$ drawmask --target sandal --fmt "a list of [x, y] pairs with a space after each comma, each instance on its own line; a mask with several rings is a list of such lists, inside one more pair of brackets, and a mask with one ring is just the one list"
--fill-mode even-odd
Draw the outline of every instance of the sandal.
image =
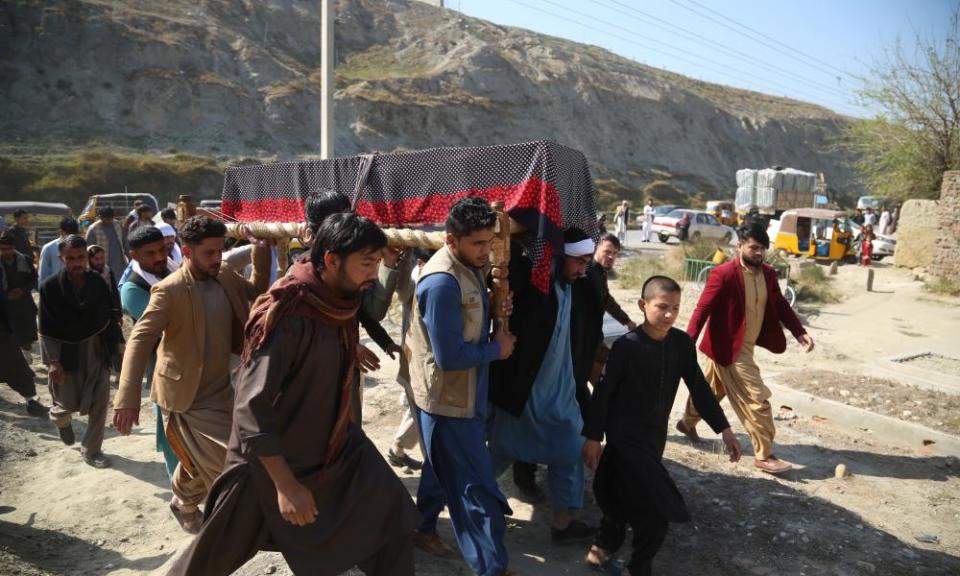
[[[586, 565], [593, 571], [610, 576], [620, 576], [624, 573], [622, 561], [617, 560], [607, 554], [607, 552], [594, 545], [590, 550], [585, 560]], [[602, 557], [603, 559], [600, 563], [590, 560], [591, 555], [598, 558]]]
[[774, 475], [780, 474], [792, 470], [793, 466], [790, 464], [779, 459], [772, 455], [765, 460], [755, 460], [755, 467], [764, 472]]
[[183, 511], [173, 502], [170, 502], [169, 506], [171, 511], [183, 530], [188, 533], [193, 534], [198, 534], [203, 521], [203, 517], [198, 508], [188, 513]]

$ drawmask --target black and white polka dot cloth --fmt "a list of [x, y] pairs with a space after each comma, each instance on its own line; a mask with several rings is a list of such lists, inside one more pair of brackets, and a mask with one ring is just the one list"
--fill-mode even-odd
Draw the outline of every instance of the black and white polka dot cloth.
[[[597, 238], [595, 193], [588, 163], [579, 151], [548, 141], [537, 141], [520, 144], [462, 148], [450, 147], [376, 155], [356, 208], [357, 212], [385, 227], [410, 227], [443, 223], [451, 206], [465, 196], [480, 196], [491, 202], [502, 201], [511, 217], [527, 229], [519, 241], [535, 264], [533, 283], [546, 294], [549, 286], [554, 259], [562, 255], [564, 228], [579, 227], [592, 237]], [[222, 200], [224, 213], [242, 221], [296, 222], [304, 219], [303, 204], [309, 194], [323, 188], [336, 189], [352, 198], [363, 156], [325, 159], [228, 168], [226, 172]]]

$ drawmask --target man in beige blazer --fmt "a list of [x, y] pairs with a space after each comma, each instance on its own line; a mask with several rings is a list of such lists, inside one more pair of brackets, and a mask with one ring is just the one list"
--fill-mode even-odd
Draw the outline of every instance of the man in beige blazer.
[[199, 216], [188, 219], [179, 230], [183, 246], [183, 265], [151, 288], [150, 303], [135, 325], [127, 343], [118, 390], [114, 400], [114, 426], [125, 436], [138, 421], [141, 404], [141, 382], [152, 351], [158, 345], [150, 398], [161, 408], [168, 442], [180, 461], [173, 476], [171, 510], [185, 531], [196, 533], [203, 518], [198, 509], [213, 482], [222, 471], [232, 424], [233, 395], [229, 373], [230, 354], [242, 351], [243, 331], [252, 299], [267, 290], [269, 281], [270, 250], [266, 247], [254, 247], [254, 268], [252, 283], [220, 263], [226, 229], [222, 222]]

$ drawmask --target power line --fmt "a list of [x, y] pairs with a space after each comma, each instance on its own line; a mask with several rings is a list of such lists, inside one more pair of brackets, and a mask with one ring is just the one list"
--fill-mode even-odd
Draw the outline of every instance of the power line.
[[[809, 55], [778, 40], [767, 35], [693, 0], [687, 1], [753, 34], [770, 41], [765, 41], [754, 37], [750, 39], [754, 41], [768, 47], [801, 63], [819, 70], [824, 71], [819, 66], [810, 63], [813, 62], [831, 69], [842, 75], [857, 79], [853, 75], [829, 63]], [[674, 4], [695, 14], [718, 24], [740, 35], [740, 31], [721, 21], [676, 0], [669, 0]], [[785, 50], [771, 44], [771, 42], [782, 46]], [[789, 52], [799, 54], [803, 59]]]
[[[514, 3], [554, 17], [619, 39], [623, 41], [667, 56], [713, 72], [728, 78], [733, 78], [749, 84], [755, 84], [758, 79], [755, 74], [702, 56], [692, 55], [702, 60], [741, 74], [745, 74], [748, 78], [734, 75], [704, 65], [700, 62], [694, 62], [682, 56], [665, 52], [661, 49], [640, 43], [609, 31], [590, 26], [580, 21], [564, 17], [539, 7], [532, 6], [518, 0], [509, 0]], [[682, 54], [690, 54], [685, 50], [645, 36], [623, 27], [595, 17], [591, 15], [556, 3], [551, 0], [541, 0], [544, 2], [565, 10], [578, 16], [592, 20], [635, 36], [657, 42], [660, 46], [669, 48]], [[814, 95], [779, 83], [765, 78], [760, 78], [761, 82], [770, 86], [774, 86], [789, 93], [801, 94], [810, 99], [815, 100], [823, 95]], [[848, 107], [845, 103], [837, 107]]]
[[[843, 97], [849, 97], [849, 94], [842, 89], [801, 75], [795, 72], [767, 62], [717, 41], [691, 31], [658, 17], [616, 0], [606, 0], [614, 4], [641, 15], [642, 17], [622, 11], [599, 0], [590, 0], [612, 11], [668, 32], [672, 34], [678, 33], [687, 38], [702, 43], [706, 43], [739, 59], [752, 62], [769, 70], [781, 73], [795, 78], [806, 83], [819, 86]], [[668, 30], [663, 26], [648, 20], [653, 20], [669, 27], [674, 31]]]

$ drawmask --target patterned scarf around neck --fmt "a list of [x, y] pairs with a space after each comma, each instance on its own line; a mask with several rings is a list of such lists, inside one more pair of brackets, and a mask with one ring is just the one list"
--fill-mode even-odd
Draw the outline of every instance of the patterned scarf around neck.
[[328, 464], [338, 455], [346, 440], [347, 425], [350, 421], [350, 410], [352, 391], [351, 384], [355, 369], [359, 336], [358, 325], [355, 318], [361, 302], [359, 297], [343, 298], [335, 294], [320, 278], [310, 260], [295, 262], [287, 275], [278, 280], [268, 292], [260, 296], [254, 304], [245, 328], [245, 343], [241, 361], [242, 366], [248, 365], [254, 355], [269, 339], [280, 318], [287, 317], [303, 317], [317, 321], [325, 325], [338, 327], [341, 352], [346, 364], [341, 385], [340, 401], [334, 428], [326, 454], [324, 465]]

